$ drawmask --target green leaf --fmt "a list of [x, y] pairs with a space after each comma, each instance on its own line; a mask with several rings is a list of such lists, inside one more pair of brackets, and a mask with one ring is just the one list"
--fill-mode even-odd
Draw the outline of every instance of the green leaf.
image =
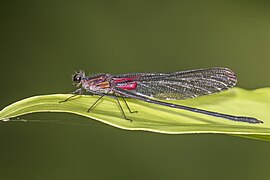
[[137, 113], [129, 113], [123, 101], [120, 101], [128, 118], [132, 119], [133, 122], [124, 119], [118, 106], [115, 99], [108, 97], [103, 98], [99, 104], [92, 110], [88, 114], [87, 110], [90, 106], [99, 96], [81, 95], [76, 97], [69, 101], [62, 103], [59, 102], [71, 96], [70, 94], [59, 94], [35, 96], [16, 102], [4, 108], [0, 113], [0, 119], [4, 120], [26, 114], [38, 112], [63, 112], [72, 113], [88, 117], [116, 127], [128, 130], [142, 130], [170, 134], [206, 133], [215, 133], [237, 135], [244, 137], [259, 139], [270, 140], [270, 88], [259, 89], [250, 91], [238, 88], [233, 88], [231, 90], [209, 96], [205, 96], [193, 99], [172, 101], [167, 101], [173, 103], [195, 107], [207, 110], [220, 112], [229, 114], [255, 117], [263, 121], [263, 124], [250, 124], [242, 122], [236, 122], [225, 119], [210, 116], [162, 106], [148, 103], [133, 99], [126, 99], [131, 109], [139, 112]]

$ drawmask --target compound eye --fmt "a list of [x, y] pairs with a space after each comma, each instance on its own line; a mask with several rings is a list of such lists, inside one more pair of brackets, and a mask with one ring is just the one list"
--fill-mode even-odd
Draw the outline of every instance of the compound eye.
[[82, 82], [81, 81], [81, 76], [79, 76], [75, 75], [73, 78], [73, 82], [78, 83]]
[[76, 77], [76, 81], [79, 82], [81, 81], [81, 77]]

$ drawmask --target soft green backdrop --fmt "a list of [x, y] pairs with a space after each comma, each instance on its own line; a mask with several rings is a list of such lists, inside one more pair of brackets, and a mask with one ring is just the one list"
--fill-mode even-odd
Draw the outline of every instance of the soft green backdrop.
[[[65, 1], [61, 0], [33, 1], [12, 1], [0, 3], [1, 35], [0, 71], [1, 83], [1, 108], [15, 101], [35, 95], [69, 92], [73, 90], [70, 77], [74, 70], [83, 69], [88, 72], [102, 72], [117, 73], [147, 71], [176, 71], [197, 68], [219, 66], [229, 67], [237, 73], [239, 81], [238, 86], [249, 89], [270, 86], [269, 76], [270, 58], [270, 2], [261, 0], [257, 1], [230, 0], [224, 1], [202, 1], [198, 0], [182, 1], [177, 0], [165, 1], [160, 0], [144, 1], [111, 1], [107, 0], [85, 1]], [[270, 143], [266, 142], [221, 135], [167, 135], [144, 132], [134, 132], [121, 130], [75, 115], [51, 113], [41, 113], [22, 117], [31, 120], [49, 120], [49, 123], [27, 123], [19, 122], [0, 123], [0, 179], [66, 179], [203, 179], [269, 179]], [[56, 120], [69, 123], [50, 123]]]

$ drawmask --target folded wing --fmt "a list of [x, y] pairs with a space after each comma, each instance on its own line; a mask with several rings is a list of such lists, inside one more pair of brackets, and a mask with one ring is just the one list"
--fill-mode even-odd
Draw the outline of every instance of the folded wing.
[[133, 80], [137, 82], [137, 86], [133, 93], [144, 96], [152, 98], [161, 99], [179, 99], [194, 98], [196, 97], [219, 92], [224, 91], [236, 85], [237, 80], [236, 76], [234, 72], [227, 68], [214, 67], [214, 68], [201, 69], [191, 70], [169, 73], [140, 73], [124, 74], [113, 77], [119, 78], [130, 77], [138, 77]]

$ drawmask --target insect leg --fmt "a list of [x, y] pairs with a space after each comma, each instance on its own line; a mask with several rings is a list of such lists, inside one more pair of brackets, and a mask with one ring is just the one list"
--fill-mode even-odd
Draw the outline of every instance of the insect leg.
[[[89, 90], [86, 91], [88, 92], [96, 95], [100, 95], [100, 96], [90, 107], [87, 111], [87, 112], [91, 112], [90, 111], [104, 96], [108, 96], [113, 98], [116, 99], [117, 102], [123, 115], [126, 120], [128, 120], [132, 121], [132, 120], [127, 118], [121, 105], [117, 97], [116, 96], [108, 95], [93, 91]], [[82, 88], [78, 89], [72, 93], [77, 93], [63, 101], [60, 102], [65, 102], [72, 98], [73, 97], [77, 95], [82, 93]], [[127, 106], [130, 113], [133, 113], [130, 109], [126, 101], [125, 102], [125, 98], [124, 101]], [[135, 110], [134, 112], [136, 112]]]
[[124, 97], [122, 97], [122, 98], [128, 109], [130, 113], [138, 113], [138, 111], [131, 111], [131, 110]]
[[82, 88], [80, 88], [71, 93], [72, 95], [73, 93], [73, 95], [64, 100], [58, 102], [61, 103], [66, 102], [73, 98], [74, 97], [78, 95], [82, 94]]
[[87, 111], [88, 113], [98, 102], [99, 101], [106, 95], [101, 95], [91, 106]]
[[132, 123], [132, 120], [127, 118], [121, 105], [118, 98], [113, 96], [113, 98], [115, 98], [118, 104], [123, 115], [126, 120], [130, 120]]
[[[121, 105], [117, 97], [115, 96], [103, 94], [95, 92], [92, 92], [96, 94], [96, 95], [100, 95], [100, 96], [91, 106], [88, 110], [87, 112], [89, 112], [98, 102], [99, 101], [105, 96], [108, 96], [112, 98], [116, 99], [117, 102], [123, 115], [126, 120], [130, 120], [132, 123], [132, 120], [127, 118]], [[129, 111], [131, 112], [130, 108], [128, 106]], [[125, 103], [127, 104], [126, 101]]]

